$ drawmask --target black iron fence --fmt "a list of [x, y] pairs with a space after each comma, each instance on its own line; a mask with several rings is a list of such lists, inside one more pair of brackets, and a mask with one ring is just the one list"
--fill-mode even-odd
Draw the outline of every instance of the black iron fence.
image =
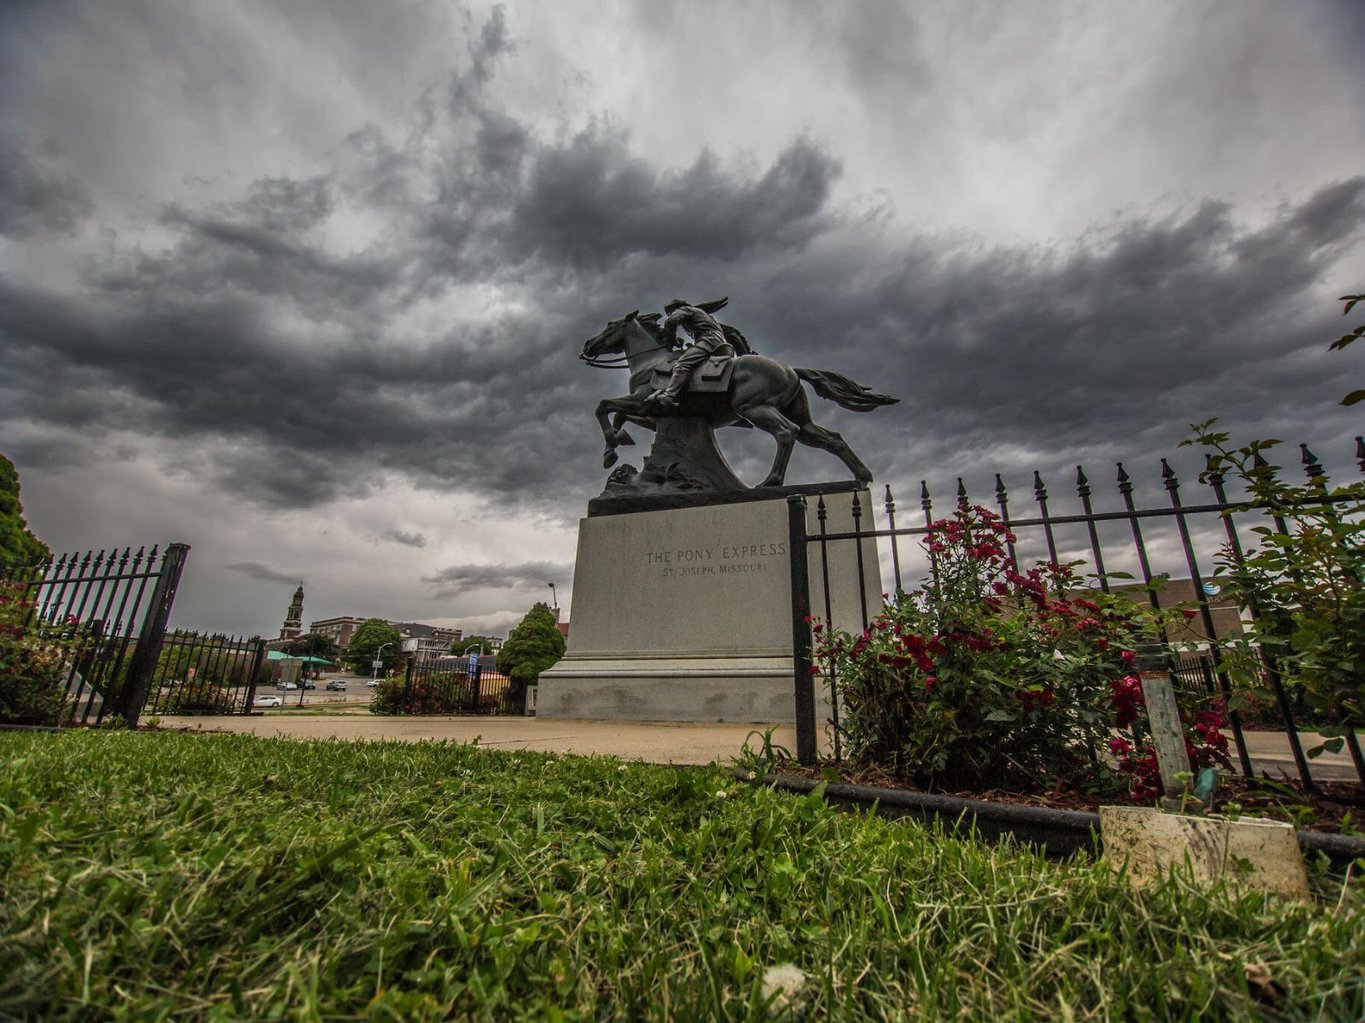
[[[0, 676], [10, 723], [100, 724], [113, 719], [136, 725], [157, 676], [169, 615], [190, 547], [174, 542], [161, 551], [158, 547], [67, 554], [30, 565], [0, 566], [0, 587], [7, 641], [22, 645], [30, 659], [30, 667]], [[61, 674], [55, 700], [49, 676]]]
[[[1007, 552], [1016, 570], [1022, 561], [1086, 562], [1104, 592], [1131, 590], [1133, 598], [1157, 607], [1186, 606], [1194, 615], [1184, 629], [1162, 635], [1166, 668], [1177, 691], [1230, 698], [1233, 692], [1223, 646], [1256, 619], [1253, 611], [1222, 591], [1214, 564], [1224, 555], [1240, 560], [1251, 545], [1243, 539], [1249, 531], [1289, 532], [1288, 514], [1228, 496], [1224, 474], [1204, 468], [1193, 502], [1168, 459], [1161, 459], [1159, 480], [1166, 504], [1139, 506], [1135, 481], [1119, 462], [1115, 481], [1118, 509], [1097, 510], [1089, 477], [1079, 465], [1075, 477], [1076, 511], [1059, 513], [1039, 472], [1032, 475], [1032, 501], [1038, 511], [1021, 514], [1001, 474], [996, 474], [991, 504], [1016, 537]], [[885, 527], [877, 527], [870, 500], [853, 497], [851, 530], [829, 530], [824, 497], [817, 499], [817, 530], [807, 528], [806, 497], [789, 497], [794, 671], [798, 759], [813, 763], [816, 753], [815, 680], [827, 687], [833, 727], [838, 730], [838, 692], [826, 667], [812, 662], [812, 621], [830, 617], [829, 564], [833, 556], [856, 557], [861, 572], [866, 545], [875, 545], [889, 592], [904, 592], [907, 581], [928, 577], [934, 567], [920, 543], [902, 544], [902, 539], [925, 537], [935, 520], [934, 501], [927, 483], [922, 480], [919, 499], [923, 525], [897, 526], [897, 502], [887, 485], [882, 505]], [[1274, 658], [1261, 652], [1261, 673], [1273, 696], [1257, 723], [1285, 730], [1299, 778], [1310, 792], [1316, 789], [1300, 734], [1302, 705]], [[1334, 502], [1322, 464], [1301, 444], [1302, 463], [1311, 493], [1304, 505], [1322, 507]], [[1231, 708], [1228, 715], [1238, 766], [1245, 777], [1253, 774], [1242, 711]], [[1361, 782], [1365, 786], [1365, 759], [1353, 730], [1344, 739]], [[958, 478], [953, 509], [974, 504], [962, 479]], [[822, 565], [823, 590], [811, 591], [809, 564]], [[1365, 440], [1357, 436], [1355, 456], [1359, 471], [1365, 475]], [[862, 628], [882, 609], [861, 604]]]
[[440, 714], [519, 715], [525, 712], [526, 688], [496, 670], [494, 657], [478, 657], [471, 669], [469, 657], [439, 656], [424, 658], [409, 657], [401, 675], [394, 674], [376, 696], [376, 708], [382, 713], [422, 715]]
[[145, 712], [160, 715], [204, 715], [245, 714], [251, 711], [257, 685], [265, 683], [265, 642], [258, 636], [250, 638], [176, 630], [165, 636], [154, 670]]

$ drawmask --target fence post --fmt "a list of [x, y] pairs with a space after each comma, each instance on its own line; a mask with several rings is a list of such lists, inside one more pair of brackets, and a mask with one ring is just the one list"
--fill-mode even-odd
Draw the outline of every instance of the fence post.
[[791, 586], [794, 691], [798, 762], [805, 765], [814, 764], [816, 757], [816, 730], [814, 688], [811, 657], [810, 594], [806, 522], [806, 503], [801, 495], [789, 495], [788, 502], [789, 551]]
[[[164, 639], [172, 606], [187, 557], [189, 544], [173, 543], [166, 548], [149, 605], [129, 667], [126, 681], [114, 702], [112, 713], [122, 715], [126, 727], [136, 727], [143, 707], [146, 701]], [[104, 717], [106, 711], [102, 711], [97, 721]]]
[[259, 635], [253, 637], [250, 643], [253, 649], [248, 678], [248, 688], [245, 703], [242, 710], [242, 715], [249, 715], [253, 712], [258, 678], [261, 665], [266, 655], [264, 640]]

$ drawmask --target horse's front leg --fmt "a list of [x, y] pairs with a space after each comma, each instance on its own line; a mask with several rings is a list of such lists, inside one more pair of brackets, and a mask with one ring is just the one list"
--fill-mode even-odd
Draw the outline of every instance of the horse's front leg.
[[618, 459], [616, 451], [617, 446], [623, 443], [633, 443], [633, 439], [628, 435], [622, 440], [623, 431], [613, 427], [608, 417], [612, 412], [622, 416], [638, 414], [641, 403], [629, 395], [616, 398], [604, 399], [598, 403], [595, 415], [601, 427], [605, 443], [603, 462], [604, 468], [610, 468]]
[[628, 421], [629, 417], [624, 411], [617, 411], [612, 420], [612, 424], [615, 434], [615, 438], [617, 446], [628, 446], [636, 444], [633, 438], [624, 428], [624, 424]]

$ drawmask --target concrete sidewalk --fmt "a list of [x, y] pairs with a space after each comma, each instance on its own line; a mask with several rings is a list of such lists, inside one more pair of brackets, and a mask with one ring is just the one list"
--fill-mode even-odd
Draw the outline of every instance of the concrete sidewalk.
[[[468, 743], [478, 739], [482, 747], [618, 757], [656, 763], [691, 764], [730, 763], [747, 740], [756, 750], [763, 739], [754, 733], [773, 729], [772, 741], [794, 753], [796, 746], [795, 726], [786, 724], [690, 722], [680, 723], [537, 718], [533, 717], [388, 717], [359, 712], [325, 715], [268, 713], [242, 717], [162, 717], [163, 727], [236, 732], [307, 739], [376, 740], [417, 741], [431, 739]], [[1245, 734], [1255, 773], [1267, 772], [1272, 777], [1298, 778], [1286, 735], [1280, 732], [1249, 731]], [[1320, 781], [1351, 781], [1357, 778], [1348, 754], [1344, 751], [1309, 760], [1313, 777]], [[1300, 733], [1305, 750], [1322, 741], [1314, 733]]]
[[[367, 714], [297, 715], [267, 713], [260, 716], [232, 717], [162, 717], [162, 727], [225, 731], [306, 739], [378, 740], [418, 741], [432, 739], [467, 743], [478, 739], [481, 746], [500, 749], [526, 749], [546, 752], [609, 756], [655, 763], [690, 764], [729, 763], [753, 732], [776, 728], [772, 741], [795, 752], [795, 729], [793, 725], [726, 723], [668, 723], [621, 721], [547, 719], [531, 717], [390, 717]], [[748, 741], [757, 748], [762, 738], [755, 736]]]

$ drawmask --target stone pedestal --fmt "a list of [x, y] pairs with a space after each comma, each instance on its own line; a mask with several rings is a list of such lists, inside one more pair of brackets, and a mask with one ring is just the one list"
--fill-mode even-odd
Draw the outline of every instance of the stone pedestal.
[[[788, 513], [786, 494], [775, 488], [765, 499], [749, 491], [745, 501], [591, 516], [581, 521], [574, 584], [573, 611], [566, 657], [540, 677], [537, 713], [541, 717], [777, 723], [795, 720]], [[875, 539], [862, 539], [862, 600], [859, 595], [858, 562], [853, 539], [829, 542], [831, 617], [837, 627], [861, 628], [863, 602], [871, 616], [880, 610], [882, 591]], [[828, 533], [852, 530], [850, 485], [833, 485], [825, 496]], [[812, 609], [823, 618], [824, 594], [819, 544], [796, 555], [808, 557]], [[816, 496], [807, 496], [807, 531], [817, 535]], [[864, 529], [871, 528], [869, 494], [860, 491]], [[817, 721], [825, 721], [827, 695], [817, 692]]]

